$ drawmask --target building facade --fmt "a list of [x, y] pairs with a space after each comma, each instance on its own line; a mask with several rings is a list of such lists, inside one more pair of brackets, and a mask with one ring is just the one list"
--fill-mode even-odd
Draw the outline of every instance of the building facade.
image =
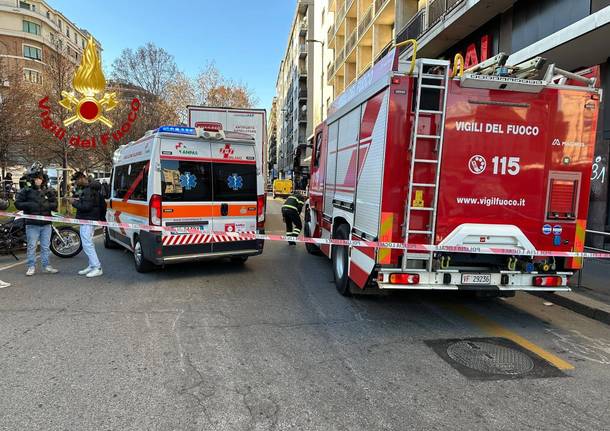
[[313, 118], [313, 75], [315, 56], [313, 39], [314, 29], [314, 0], [298, 0], [285, 54], [280, 66], [276, 86], [277, 169], [279, 178], [292, 178], [297, 182], [301, 182], [303, 178], [307, 176], [307, 167], [303, 166], [302, 162], [307, 156], [307, 139], [312, 130]]
[[268, 133], [267, 154], [268, 179], [271, 184], [273, 179], [277, 178], [277, 113], [277, 99], [275, 96], [273, 99], [267, 126]]
[[80, 28], [58, 11], [52, 8], [44, 0], [0, 0], [0, 60], [6, 66], [22, 72], [24, 80], [34, 84], [43, 84], [45, 80], [45, 63], [50, 53], [60, 53], [76, 64], [80, 62], [81, 56], [90, 35], [87, 31]]

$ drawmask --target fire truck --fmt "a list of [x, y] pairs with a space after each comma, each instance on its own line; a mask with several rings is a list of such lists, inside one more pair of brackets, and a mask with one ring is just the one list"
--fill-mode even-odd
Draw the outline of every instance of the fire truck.
[[[405, 244], [405, 248], [383, 248], [307, 243], [309, 253], [322, 253], [331, 260], [337, 289], [343, 295], [380, 291], [384, 289], [471, 290], [486, 296], [513, 296], [516, 291], [568, 291], [568, 278], [583, 266], [580, 257], [558, 257], [563, 252], [583, 251], [589, 200], [589, 192], [600, 96], [598, 66], [573, 74], [538, 58], [516, 66], [506, 65], [507, 56], [502, 53], [464, 72], [462, 59], [457, 58], [452, 69], [450, 61], [415, 57], [401, 58], [396, 47], [335, 100], [325, 121], [316, 128], [304, 228], [305, 236], [324, 239], [379, 241]], [[514, 255], [489, 253], [490, 249], [515, 250]], [[413, 249], [409, 245], [426, 246]]]

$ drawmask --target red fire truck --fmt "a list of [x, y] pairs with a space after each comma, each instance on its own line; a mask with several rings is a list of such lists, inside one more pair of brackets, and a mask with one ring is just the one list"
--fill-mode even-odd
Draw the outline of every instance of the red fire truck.
[[[568, 290], [567, 279], [583, 265], [579, 257], [559, 257], [552, 253], [583, 251], [597, 120], [601, 91], [598, 87], [599, 69], [595, 67], [574, 75], [538, 59], [516, 66], [507, 66], [504, 53], [454, 77], [449, 60], [401, 58], [395, 48], [335, 100], [325, 121], [315, 131], [308, 200], [305, 216], [305, 235], [312, 238], [374, 241], [426, 245], [427, 250], [412, 250], [306, 244], [309, 252], [321, 252], [332, 260], [337, 290], [344, 295], [382, 289], [473, 290], [494, 296], [512, 296], [516, 290], [537, 291]], [[477, 247], [551, 252], [547, 255], [517, 253], [513, 255], [477, 253]], [[444, 252], [460, 248], [468, 253]]]

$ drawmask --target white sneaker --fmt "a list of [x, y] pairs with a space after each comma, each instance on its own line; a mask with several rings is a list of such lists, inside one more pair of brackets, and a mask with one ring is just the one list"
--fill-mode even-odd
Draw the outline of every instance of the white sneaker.
[[43, 272], [47, 273], [54, 274], [58, 273], [59, 271], [50, 265], [47, 266], [43, 268]]
[[26, 272], [26, 276], [33, 276], [35, 273], [35, 267], [33, 266], [31, 267], [29, 267]]
[[86, 275], [95, 269], [96, 268], [92, 267], [88, 266], [88, 267], [84, 269], [79, 271], [78, 274], [81, 275]]
[[94, 268], [93, 270], [86, 274], [86, 277], [90, 278], [97, 277], [103, 275], [103, 272], [101, 268]]
[[6, 288], [11, 286], [11, 283], [5, 282], [1, 280], [0, 281], [0, 289], [2, 288]]

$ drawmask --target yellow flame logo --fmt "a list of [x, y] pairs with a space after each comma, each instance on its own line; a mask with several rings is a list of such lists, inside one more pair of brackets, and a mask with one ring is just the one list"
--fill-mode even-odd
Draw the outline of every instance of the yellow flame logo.
[[81, 63], [78, 68], [73, 79], [73, 88], [84, 96], [79, 100], [73, 92], [62, 91], [62, 95], [63, 99], [59, 102], [61, 106], [76, 114], [64, 121], [64, 125], [68, 126], [79, 120], [89, 124], [99, 121], [111, 128], [113, 123], [106, 117], [103, 114], [115, 108], [117, 104], [115, 93], [105, 93], [102, 99], [98, 100], [95, 96], [105, 90], [106, 82], [101, 65], [101, 61], [96, 44], [91, 36], [90, 36], [82, 57]]

